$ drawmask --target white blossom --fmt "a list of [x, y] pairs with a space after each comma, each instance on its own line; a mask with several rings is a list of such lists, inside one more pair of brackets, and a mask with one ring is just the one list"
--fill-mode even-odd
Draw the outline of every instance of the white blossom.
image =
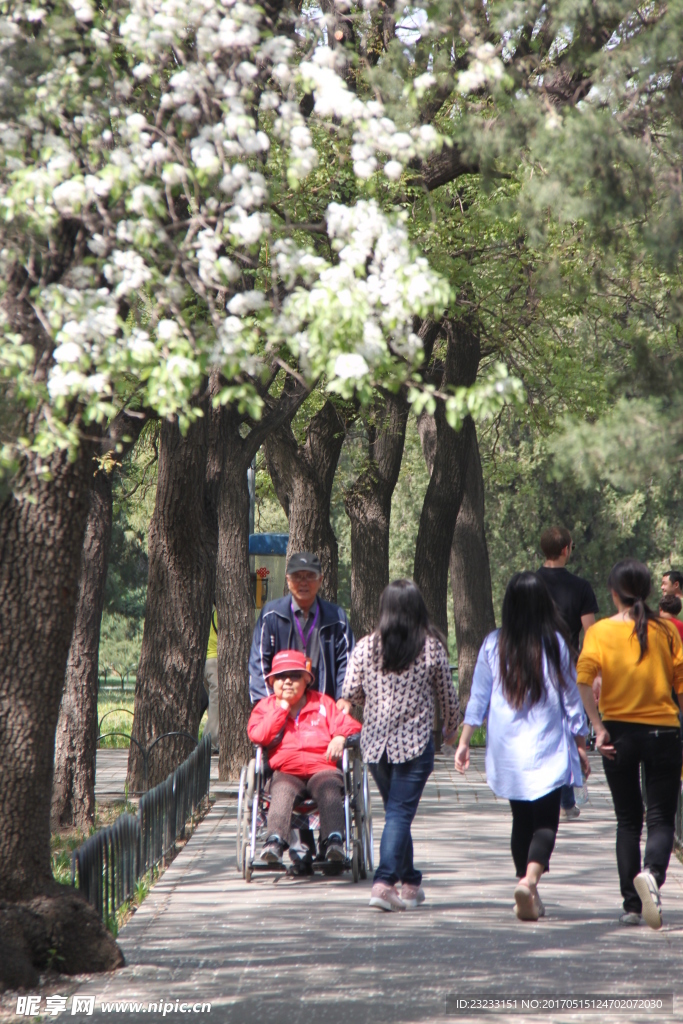
[[343, 380], [364, 378], [369, 372], [369, 367], [364, 357], [358, 353], [345, 353], [337, 356], [334, 366], [334, 370], [335, 376]]
[[53, 355], [54, 360], [58, 363], [63, 363], [70, 364], [79, 362], [83, 354], [82, 348], [75, 341], [66, 341], [55, 349]]
[[166, 319], [161, 319], [157, 325], [157, 335], [160, 340], [165, 341], [169, 341], [173, 340], [178, 336], [179, 332], [178, 324], [174, 321]]
[[84, 182], [78, 179], [70, 179], [53, 188], [52, 197], [55, 205], [60, 212], [67, 215], [79, 212], [83, 205], [86, 199], [86, 188]]

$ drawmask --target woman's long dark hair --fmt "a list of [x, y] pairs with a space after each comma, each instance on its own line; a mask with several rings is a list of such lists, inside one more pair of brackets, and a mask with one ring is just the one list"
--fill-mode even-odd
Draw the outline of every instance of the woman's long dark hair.
[[527, 701], [531, 706], [543, 699], [546, 693], [543, 665], [543, 653], [560, 690], [566, 685], [562, 670], [558, 633], [566, 639], [566, 628], [558, 613], [547, 586], [540, 576], [528, 571], [515, 574], [509, 581], [504, 598], [502, 612], [502, 626], [499, 637], [499, 657], [503, 693], [509, 704], [516, 709], [521, 709]]
[[380, 598], [378, 632], [381, 639], [382, 651], [382, 665], [384, 671], [401, 672], [414, 662], [421, 652], [427, 636], [432, 636], [439, 640], [447, 651], [447, 642], [441, 633], [431, 622], [422, 594], [415, 583], [408, 579], [400, 579], [389, 584], [384, 590]]
[[666, 628], [646, 602], [651, 590], [651, 576], [647, 567], [637, 559], [629, 558], [615, 564], [608, 577], [608, 588], [617, 594], [621, 602], [631, 610], [634, 621], [634, 633], [638, 638], [640, 649], [639, 663], [648, 651], [648, 625], [651, 621], [659, 628]]

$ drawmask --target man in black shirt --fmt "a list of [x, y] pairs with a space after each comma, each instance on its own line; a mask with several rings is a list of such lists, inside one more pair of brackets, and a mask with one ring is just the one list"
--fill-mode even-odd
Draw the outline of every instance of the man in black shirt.
[[[578, 653], [581, 628], [587, 630], [595, 621], [595, 613], [599, 610], [592, 587], [588, 581], [569, 572], [565, 567], [572, 550], [572, 539], [569, 531], [561, 527], [552, 527], [542, 533], [540, 542], [545, 561], [537, 573], [545, 582], [556, 606], [567, 628], [574, 651]], [[578, 817], [580, 812], [575, 803], [573, 787], [565, 786], [562, 793], [561, 808], [562, 816], [568, 819]]]

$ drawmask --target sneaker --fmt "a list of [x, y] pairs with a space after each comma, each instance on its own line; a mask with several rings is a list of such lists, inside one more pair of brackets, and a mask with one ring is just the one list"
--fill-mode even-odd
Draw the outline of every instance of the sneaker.
[[643, 870], [634, 879], [634, 885], [642, 904], [642, 915], [649, 927], [656, 930], [662, 927], [661, 902], [658, 885], [650, 870]]
[[266, 863], [273, 864], [282, 864], [285, 845], [277, 836], [271, 836], [267, 841], [261, 853], [261, 860]]
[[619, 916], [619, 923], [628, 926], [637, 926], [641, 924], [641, 914], [634, 912], [625, 912]]
[[537, 901], [538, 897], [527, 884], [520, 882], [514, 890], [515, 904], [515, 909], [517, 916], [520, 920], [533, 921], [538, 920], [540, 915]]
[[561, 808], [560, 812], [560, 816], [562, 820], [570, 820], [577, 819], [580, 815], [580, 810], [578, 806], [574, 805], [574, 806], [567, 808]]
[[380, 881], [373, 884], [369, 906], [386, 911], [405, 911], [406, 905], [400, 897], [394, 885], [389, 885], [385, 882]]
[[539, 918], [544, 917], [546, 913], [546, 910], [542, 900], [537, 889], [534, 896]]
[[425, 901], [425, 893], [421, 886], [414, 885], [403, 883], [401, 889], [400, 897], [407, 910], [416, 909], [419, 905]]
[[332, 833], [327, 839], [325, 846], [325, 860], [331, 862], [339, 862], [343, 861], [345, 857], [342, 838], [338, 833]]

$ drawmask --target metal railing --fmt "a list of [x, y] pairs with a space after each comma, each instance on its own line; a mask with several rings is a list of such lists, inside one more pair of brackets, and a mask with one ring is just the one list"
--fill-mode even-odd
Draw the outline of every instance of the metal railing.
[[112, 826], [99, 830], [72, 854], [72, 883], [96, 909], [106, 923], [133, 894], [138, 880], [170, 854], [179, 838], [184, 838], [187, 821], [210, 791], [211, 738], [207, 733], [191, 754], [168, 778], [141, 797], [137, 816], [123, 813]]
[[124, 738], [137, 747], [143, 759], [143, 792], [147, 792], [148, 788], [149, 764], [151, 753], [158, 743], [170, 737], [182, 737], [197, 745], [197, 739], [190, 733], [185, 730], [172, 731], [162, 734], [153, 740], [149, 747], [145, 747], [131, 734], [118, 730], [102, 733], [102, 724], [106, 718], [113, 714], [120, 713], [126, 713], [134, 717], [134, 713], [125, 708], [114, 708], [103, 715], [98, 724], [97, 746], [99, 750], [100, 741], [115, 736]]

